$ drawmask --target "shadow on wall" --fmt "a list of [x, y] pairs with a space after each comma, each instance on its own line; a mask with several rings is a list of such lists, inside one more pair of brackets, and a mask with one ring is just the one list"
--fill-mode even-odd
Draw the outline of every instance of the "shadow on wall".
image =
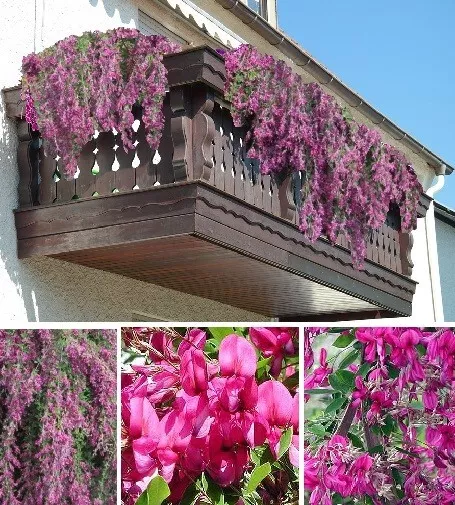
[[18, 207], [18, 193], [17, 189], [19, 180], [16, 157], [18, 141], [15, 123], [7, 118], [4, 112], [4, 96], [1, 92], [0, 111], [0, 167], [1, 171], [0, 198], [0, 297], [2, 301], [0, 315], [7, 319], [20, 318], [25, 309], [29, 321], [36, 320], [38, 315], [36, 306], [35, 295], [32, 289], [24, 289], [21, 282], [21, 266], [17, 256], [16, 234], [13, 209]]
[[98, 7], [98, 4], [102, 4], [107, 15], [111, 18], [115, 16], [116, 10], [118, 11], [121, 19], [122, 23], [129, 24], [133, 18], [125, 9], [125, 0], [89, 0], [89, 3], [94, 7]]

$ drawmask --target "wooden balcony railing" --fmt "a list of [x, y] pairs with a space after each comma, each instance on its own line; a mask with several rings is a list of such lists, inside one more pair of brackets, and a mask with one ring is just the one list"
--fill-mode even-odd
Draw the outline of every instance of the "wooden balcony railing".
[[[18, 126], [20, 144], [19, 149], [19, 203], [21, 208], [39, 205], [60, 204], [83, 198], [94, 198], [105, 195], [147, 189], [188, 180], [201, 180], [255, 207], [298, 226], [299, 214], [300, 180], [297, 174], [278, 185], [271, 176], [261, 174], [258, 162], [247, 157], [244, 141], [245, 129], [234, 127], [228, 103], [223, 100], [224, 66], [222, 58], [211, 49], [203, 48], [168, 56], [165, 60], [169, 75], [169, 90], [164, 103], [165, 124], [159, 149], [153, 152], [146, 141], [140, 109], [135, 110], [135, 131], [133, 139], [135, 150], [126, 153], [118, 134], [102, 132], [85, 146], [78, 163], [80, 173], [76, 179], [69, 181], [63, 179], [60, 173], [58, 160], [45, 155], [46, 150], [38, 134], [31, 132], [23, 119]], [[390, 212], [387, 222], [371, 236], [367, 249], [367, 259], [399, 274], [411, 275], [409, 235], [398, 232], [399, 217]], [[19, 88], [12, 88], [7, 93], [8, 111], [11, 116], [20, 117]], [[344, 237], [339, 237], [338, 246], [349, 249], [349, 245]]]
[[[27, 218], [20, 217], [20, 212], [28, 209], [45, 208], [116, 195], [139, 193], [188, 184], [194, 181], [217, 190], [250, 208], [272, 217], [278, 222], [288, 226], [294, 242], [298, 225], [301, 191], [299, 174], [295, 174], [279, 184], [272, 177], [261, 174], [258, 162], [248, 158], [244, 141], [246, 129], [233, 126], [229, 103], [224, 100], [225, 71], [223, 58], [210, 48], [203, 47], [168, 56], [164, 59], [168, 72], [169, 89], [164, 102], [165, 123], [161, 142], [157, 151], [152, 151], [146, 142], [140, 108], [135, 109], [134, 139], [135, 150], [125, 153], [119, 135], [110, 132], [101, 132], [86, 145], [78, 161], [79, 172], [77, 178], [70, 181], [64, 180], [60, 173], [59, 160], [47, 156], [45, 147], [37, 132], [31, 132], [22, 115], [23, 111], [19, 87], [5, 90], [7, 115], [17, 120], [19, 143], [18, 153], [19, 183], [19, 208], [16, 220], [19, 240], [29, 238], [30, 223]], [[371, 235], [367, 248], [366, 273], [409, 295], [407, 300], [412, 299], [414, 287], [409, 279], [412, 269], [410, 254], [412, 243], [409, 235], [399, 232], [399, 216], [391, 210], [385, 224]], [[299, 243], [352, 269], [349, 253], [349, 245], [342, 236], [335, 247], [322, 238], [312, 246], [300, 235]], [[19, 246], [19, 255], [27, 256], [34, 253], [29, 250], [25, 251]], [[46, 233], [50, 233], [51, 220], [46, 217]], [[289, 232], [280, 231], [281, 236]], [[264, 229], [268, 226], [259, 223]]]

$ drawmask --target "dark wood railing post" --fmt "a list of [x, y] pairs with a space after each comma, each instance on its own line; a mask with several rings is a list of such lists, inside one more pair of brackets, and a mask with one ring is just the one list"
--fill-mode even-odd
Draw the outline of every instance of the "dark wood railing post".
[[413, 244], [413, 238], [412, 234], [408, 233], [400, 233], [399, 244], [400, 242], [400, 250], [401, 268], [402, 274], [411, 277], [414, 264], [413, 263], [411, 257], [412, 248]]
[[27, 122], [23, 119], [19, 119], [17, 124], [18, 140], [17, 160], [19, 171], [19, 180], [18, 189], [19, 205], [21, 208], [33, 206], [38, 203], [38, 184], [39, 162], [39, 138], [37, 133], [32, 132]]
[[192, 87], [192, 106], [193, 110], [192, 131], [192, 145], [193, 167], [192, 179], [199, 179], [207, 181], [210, 179], [212, 169], [214, 168], [212, 158], [212, 142], [215, 137], [215, 124], [212, 115], [214, 107], [215, 99], [214, 91], [204, 84], [199, 84]]
[[193, 160], [191, 154], [192, 128], [192, 122], [190, 117], [191, 109], [191, 97], [189, 85], [175, 87], [170, 89], [170, 106], [172, 111], [171, 124], [171, 134], [173, 146], [173, 151], [172, 164], [175, 182], [187, 180], [193, 171]]
[[280, 209], [281, 217], [293, 223], [295, 221], [296, 207], [294, 200], [294, 178], [291, 173], [279, 186], [279, 191]]

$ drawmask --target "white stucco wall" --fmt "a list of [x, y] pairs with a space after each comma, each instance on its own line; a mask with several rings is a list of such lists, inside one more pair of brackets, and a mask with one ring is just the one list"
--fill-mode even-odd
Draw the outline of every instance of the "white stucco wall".
[[[2, 97], [0, 118], [0, 326], [19, 321], [130, 321], [134, 312], [147, 314], [156, 319], [170, 320], [245, 321], [266, 319], [262, 316], [208, 300], [111, 274], [48, 258], [18, 260], [13, 212], [17, 205], [17, 191], [18, 177], [16, 160], [17, 138], [15, 125], [5, 117]], [[131, 1], [119, 0], [77, 0], [73, 1], [49, 0], [29, 0], [21, 2], [14, 0], [0, 0], [0, 89], [19, 83], [21, 58], [34, 50], [38, 51], [71, 34], [79, 34], [86, 30], [103, 30], [119, 26], [136, 26], [138, 14], [137, 4]]]
[[455, 322], [455, 273], [454, 268], [455, 246], [455, 228], [439, 219], [436, 219], [436, 231], [439, 267], [444, 313], [445, 322]]
[[427, 244], [427, 221], [425, 217], [418, 220], [418, 227], [413, 233], [414, 240], [411, 257], [414, 264], [412, 278], [418, 282], [413, 300], [412, 313], [412, 319], [418, 324], [428, 325], [436, 320], [436, 316], [437, 310], [435, 309], [432, 288], [432, 282]]

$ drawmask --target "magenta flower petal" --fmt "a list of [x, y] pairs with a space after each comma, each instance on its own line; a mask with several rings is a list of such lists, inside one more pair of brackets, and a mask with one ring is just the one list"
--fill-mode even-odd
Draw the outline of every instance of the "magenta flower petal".
[[293, 399], [287, 388], [280, 382], [274, 380], [270, 380], [259, 385], [258, 392], [258, 398], [257, 411], [261, 414], [268, 420], [270, 424], [281, 427], [286, 426], [290, 423], [293, 411]]
[[252, 345], [244, 338], [234, 334], [228, 336], [221, 342], [219, 350], [219, 359], [221, 374], [225, 376], [229, 376], [236, 375], [246, 377], [251, 377], [255, 374], [257, 366], [257, 359], [255, 351]]

